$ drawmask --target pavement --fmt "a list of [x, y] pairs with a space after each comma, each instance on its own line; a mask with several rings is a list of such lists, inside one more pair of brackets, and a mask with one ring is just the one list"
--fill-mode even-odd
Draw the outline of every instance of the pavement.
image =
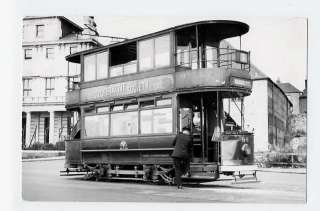
[[258, 171], [263, 172], [272, 172], [279, 173], [296, 174], [305, 174], [307, 173], [307, 169], [305, 168], [276, 168], [273, 167], [269, 168], [258, 168]]
[[306, 203], [306, 174], [296, 174], [281, 172], [259, 171], [257, 175], [260, 182], [256, 183], [242, 183], [234, 184], [234, 180], [230, 179], [200, 184], [185, 184], [184, 189], [179, 190], [174, 186], [149, 184], [141, 182], [119, 181], [88, 181], [83, 179], [83, 176], [65, 177], [59, 176], [59, 172], [63, 167], [64, 163], [63, 159], [55, 160], [38, 160], [38, 162], [22, 162], [22, 198], [27, 201], [70, 201], [93, 202], [206, 202], [239, 203]]
[[49, 150], [22, 150], [22, 159], [32, 159], [43, 158], [58, 157], [63, 156], [65, 155], [65, 151]]
[[22, 162], [29, 162], [44, 161], [59, 160], [65, 160], [65, 156], [55, 156], [53, 157], [47, 157], [41, 158], [37, 158], [23, 159]]

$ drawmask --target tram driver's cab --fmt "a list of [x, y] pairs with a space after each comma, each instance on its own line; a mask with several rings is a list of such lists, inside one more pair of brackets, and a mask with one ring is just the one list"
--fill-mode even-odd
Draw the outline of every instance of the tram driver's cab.
[[191, 128], [193, 139], [193, 147], [192, 164], [198, 164], [215, 163], [221, 166], [229, 166], [249, 165], [253, 164], [253, 134], [243, 130], [241, 125], [236, 122], [229, 113], [224, 110], [223, 101], [223, 92], [208, 92], [183, 94], [179, 95], [179, 127], [180, 133], [184, 127]]

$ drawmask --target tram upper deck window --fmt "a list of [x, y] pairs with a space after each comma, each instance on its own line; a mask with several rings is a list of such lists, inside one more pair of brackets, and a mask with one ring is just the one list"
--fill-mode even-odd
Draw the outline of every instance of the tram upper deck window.
[[88, 81], [95, 80], [96, 78], [96, 73], [95, 69], [96, 61], [96, 56], [94, 55], [86, 55], [88, 56], [84, 56], [84, 81]]
[[170, 65], [170, 37], [169, 35], [165, 35], [157, 38], [155, 38], [155, 66], [156, 68], [161, 67], [165, 67]]
[[171, 65], [170, 64], [170, 38], [169, 34], [158, 37], [142, 41], [139, 42], [139, 65], [140, 71], [149, 71], [155, 68], [163, 67]]
[[108, 76], [108, 58], [109, 56], [108, 51], [105, 52], [97, 54], [97, 79], [107, 78]]
[[137, 72], [137, 45], [136, 41], [117, 46], [111, 47], [110, 50], [110, 77], [114, 77], [135, 73]]
[[108, 51], [100, 53], [88, 55], [84, 56], [84, 81], [89, 81], [105, 78], [109, 77], [108, 76], [108, 59], [109, 55]]

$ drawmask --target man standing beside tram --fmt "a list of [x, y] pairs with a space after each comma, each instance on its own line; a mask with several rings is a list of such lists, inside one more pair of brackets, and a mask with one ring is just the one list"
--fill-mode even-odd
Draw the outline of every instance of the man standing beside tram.
[[172, 156], [174, 162], [175, 172], [175, 181], [177, 185], [178, 189], [182, 189], [182, 181], [181, 176], [187, 173], [190, 174], [189, 172], [190, 166], [190, 161], [192, 156], [192, 152], [193, 140], [190, 129], [186, 127], [182, 129], [182, 133], [177, 136], [173, 143], [174, 149], [174, 150], [171, 156]]

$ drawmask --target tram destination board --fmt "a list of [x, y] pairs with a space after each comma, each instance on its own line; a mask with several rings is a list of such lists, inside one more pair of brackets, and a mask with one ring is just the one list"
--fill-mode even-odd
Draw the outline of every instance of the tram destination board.
[[123, 82], [114, 84], [88, 88], [81, 91], [81, 101], [83, 102], [99, 100], [106, 99], [106, 98], [110, 99], [118, 97], [125, 97], [133, 95], [145, 94], [169, 90], [173, 89], [173, 75], [164, 75], [148, 78], [136, 80]]

